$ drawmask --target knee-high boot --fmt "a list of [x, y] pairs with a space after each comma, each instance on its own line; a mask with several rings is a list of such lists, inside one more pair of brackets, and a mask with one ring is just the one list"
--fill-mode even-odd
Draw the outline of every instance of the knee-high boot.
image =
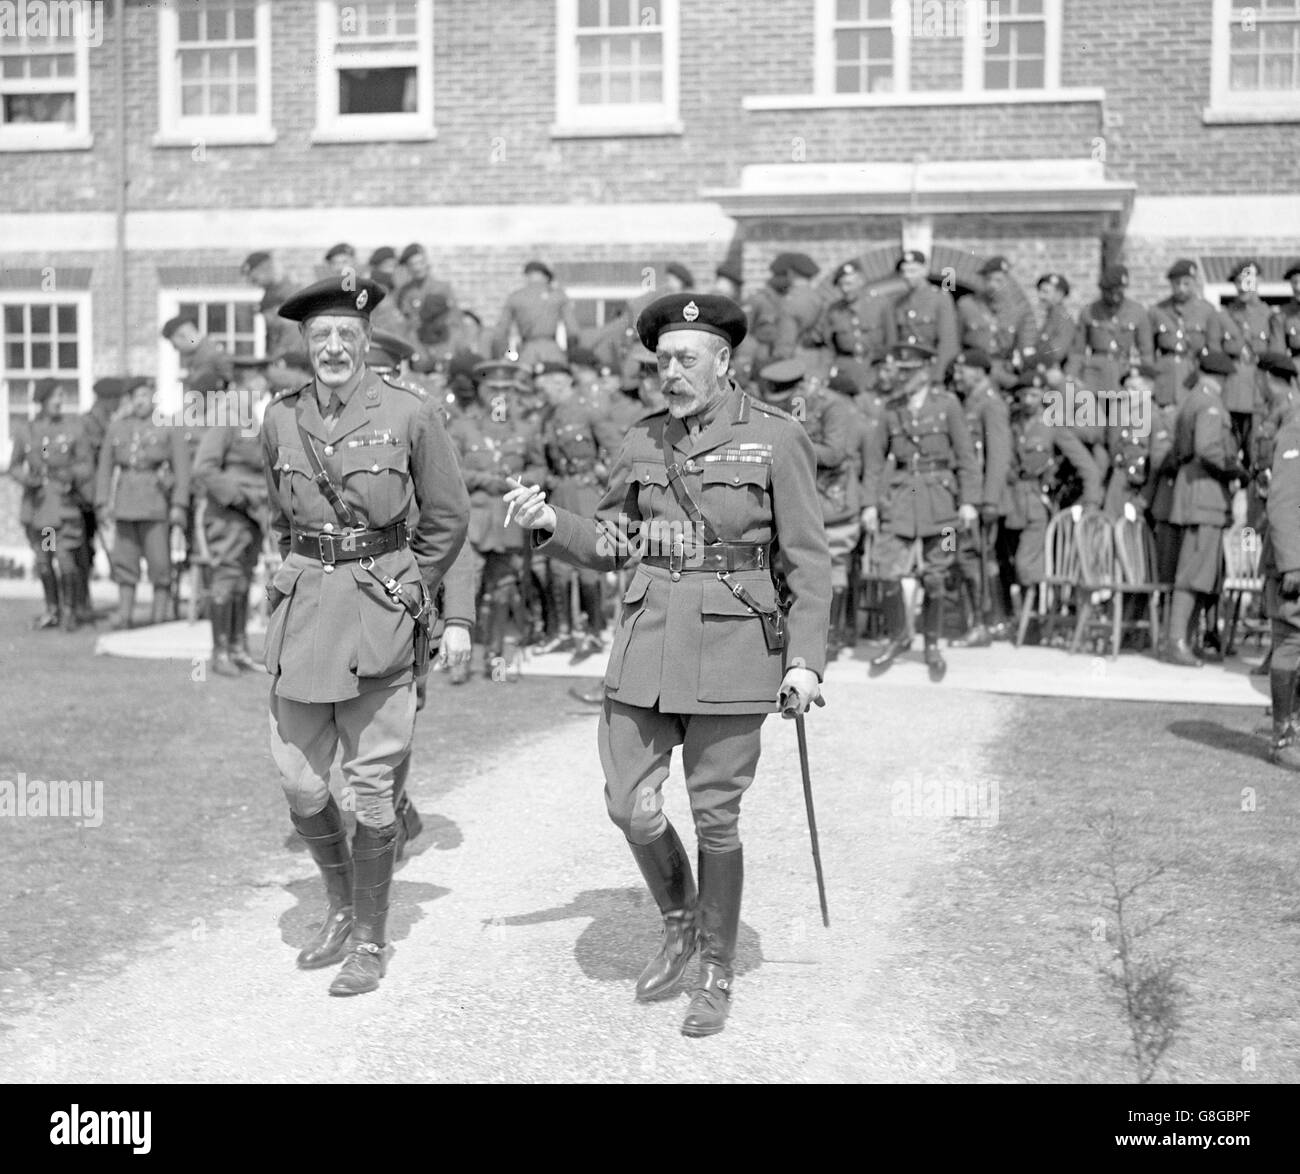
[[1186, 667], [1201, 668], [1203, 663], [1191, 650], [1188, 640], [1188, 631], [1197, 601], [1194, 593], [1183, 590], [1175, 590], [1170, 607], [1169, 625], [1165, 645], [1165, 659], [1170, 663]]
[[1270, 760], [1274, 764], [1293, 771], [1300, 771], [1300, 732], [1297, 728], [1296, 696], [1297, 680], [1300, 675], [1297, 671], [1273, 667], [1270, 671], [1273, 731]]
[[397, 826], [395, 822], [380, 829], [358, 823], [353, 845], [354, 886], [353, 891], [354, 918], [353, 931], [353, 947], [329, 990], [330, 995], [341, 996], [357, 995], [375, 990], [384, 976], [391, 950], [386, 941], [386, 928], [390, 888], [395, 855]]
[[946, 674], [946, 663], [940, 652], [939, 642], [943, 621], [943, 604], [942, 583], [934, 582], [926, 586], [922, 609], [922, 622], [925, 650], [925, 660], [928, 667], [930, 679], [936, 683], [941, 682]]
[[648, 845], [631, 844], [632, 853], [664, 919], [663, 937], [659, 950], [646, 966], [636, 984], [636, 1000], [645, 1002], [662, 998], [674, 992], [694, 952], [696, 941], [696, 890], [686, 853], [674, 828], [670, 823], [664, 832]]
[[329, 966], [343, 957], [353, 924], [353, 863], [340, 810], [332, 794], [324, 809], [312, 816], [302, 817], [291, 812], [291, 820], [306, 844], [323, 877], [329, 905], [324, 924], [298, 955], [297, 964], [302, 969], [314, 969]]
[[38, 571], [46, 610], [34, 623], [35, 629], [58, 628], [61, 618], [59, 583], [58, 576], [55, 567], [51, 564], [41, 564]]
[[700, 959], [699, 977], [681, 1030], [684, 1035], [695, 1037], [712, 1035], [722, 1030], [729, 1011], [734, 973], [733, 968], [738, 933], [743, 880], [743, 848], [722, 854], [699, 852], [699, 891], [698, 924]]
[[64, 631], [71, 632], [76, 631], [80, 622], [78, 611], [81, 592], [80, 585], [80, 573], [75, 564], [70, 568], [60, 571], [59, 580], [62, 603], [61, 625]]
[[214, 673], [224, 676], [238, 676], [238, 671], [232, 661], [229, 634], [233, 602], [230, 598], [214, 599], [209, 603], [209, 617], [212, 631], [213, 645], [212, 668]]
[[254, 671], [259, 667], [249, 653], [247, 640], [248, 593], [246, 585], [241, 585], [235, 592], [231, 602], [230, 622], [229, 627], [231, 661], [239, 671]]
[[895, 659], [910, 647], [910, 640], [906, 630], [906, 616], [902, 585], [896, 582], [889, 582], [884, 588], [883, 608], [889, 630], [889, 642], [883, 651], [869, 661], [872, 675], [885, 671]]

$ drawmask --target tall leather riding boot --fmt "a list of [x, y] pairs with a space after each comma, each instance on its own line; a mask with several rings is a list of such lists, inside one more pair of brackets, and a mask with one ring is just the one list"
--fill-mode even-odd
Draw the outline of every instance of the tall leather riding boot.
[[723, 1030], [730, 1006], [734, 959], [739, 926], [740, 906], [743, 887], [743, 847], [724, 854], [699, 852], [699, 898], [697, 918], [700, 956], [699, 977], [681, 1030], [685, 1036], [698, 1037], [711, 1035]]
[[126, 630], [133, 627], [136, 586], [132, 584], [119, 585], [119, 601], [118, 612], [111, 623], [111, 627], [116, 630]]
[[34, 626], [38, 630], [58, 627], [61, 619], [61, 614], [58, 576], [54, 566], [40, 566], [39, 573], [46, 611], [35, 621]]
[[353, 845], [354, 884], [353, 893], [354, 916], [352, 949], [328, 992], [335, 996], [352, 996], [375, 990], [384, 976], [391, 951], [385, 940], [389, 893], [395, 857], [397, 826], [395, 822], [380, 829], [358, 823]]
[[247, 641], [248, 591], [242, 586], [236, 591], [231, 601], [229, 632], [230, 638], [230, 659], [238, 671], [256, 671], [258, 666], [249, 653]]
[[93, 548], [91, 535], [88, 528], [87, 539], [77, 550], [75, 555], [78, 572], [78, 593], [75, 604], [78, 619], [82, 624], [95, 623], [95, 615], [90, 596], [90, 584], [93, 573]]
[[941, 682], [946, 674], [946, 663], [940, 652], [939, 642], [943, 621], [943, 597], [941, 591], [926, 589], [922, 610], [922, 624], [925, 647], [925, 660], [928, 668], [930, 680], [936, 683]]
[[842, 635], [846, 588], [833, 588], [830, 609], [826, 658], [828, 663], [837, 659], [842, 647]]
[[911, 640], [906, 631], [906, 612], [901, 584], [894, 582], [885, 585], [882, 606], [888, 626], [889, 642], [883, 651], [869, 661], [870, 673], [875, 675], [888, 669], [895, 659], [910, 647]]
[[852, 576], [848, 585], [844, 590], [844, 598], [841, 611], [839, 631], [839, 641], [841, 648], [848, 648], [851, 652], [856, 647], [858, 634], [858, 615], [859, 585]]
[[78, 601], [80, 597], [80, 574], [74, 565], [73, 569], [60, 572], [59, 579], [62, 602], [61, 626], [65, 632], [75, 632], [79, 626]]
[[213, 640], [212, 668], [214, 673], [224, 676], [238, 676], [238, 671], [231, 659], [230, 639], [229, 634], [231, 613], [233, 606], [233, 601], [227, 598], [219, 600], [215, 599], [211, 601], [209, 609]]
[[977, 586], [964, 576], [959, 582], [963, 599], [968, 602], [972, 621], [965, 635], [949, 641], [950, 647], [967, 648], [988, 647], [992, 642], [992, 637], [979, 610]]
[[1297, 728], [1296, 693], [1298, 673], [1294, 670], [1274, 668], [1270, 670], [1270, 682], [1272, 698], [1273, 734], [1269, 760], [1274, 764], [1293, 771], [1300, 771], [1300, 732]]
[[1194, 593], [1177, 589], [1173, 594], [1170, 610], [1169, 626], [1165, 644], [1165, 660], [1178, 666], [1198, 668], [1202, 667], [1202, 661], [1197, 658], [1191, 650], [1188, 640], [1188, 632], [1196, 604], [1196, 597]]
[[151, 609], [150, 624], [158, 624], [166, 622], [172, 619], [171, 591], [169, 587], [154, 585]]
[[598, 636], [604, 631], [604, 620], [601, 581], [589, 576], [579, 581], [579, 593], [580, 605], [586, 616], [587, 631], [589, 636]]
[[410, 797], [406, 786], [410, 770], [411, 756], [410, 751], [394, 769], [393, 796], [394, 808], [398, 832], [395, 848], [395, 861], [399, 862], [403, 859], [407, 843], [417, 838], [423, 830], [422, 820]]
[[306, 844], [323, 877], [329, 905], [325, 921], [316, 935], [298, 955], [297, 964], [302, 969], [314, 969], [329, 966], [343, 957], [354, 920], [353, 908], [354, 868], [341, 813], [332, 794], [325, 808], [313, 816], [301, 817], [291, 812], [291, 820]]
[[663, 998], [674, 992], [694, 953], [696, 942], [696, 890], [687, 855], [673, 826], [669, 824], [666, 830], [648, 845], [630, 844], [633, 855], [664, 919], [663, 936], [659, 950], [646, 966], [636, 984], [636, 1001], [647, 1002]]

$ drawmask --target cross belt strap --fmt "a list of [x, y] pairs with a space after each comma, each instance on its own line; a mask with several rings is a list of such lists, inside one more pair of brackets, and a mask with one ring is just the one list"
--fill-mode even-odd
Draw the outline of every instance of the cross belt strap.
[[329, 503], [342, 523], [350, 529], [358, 526], [357, 515], [343, 499], [330, 479], [317, 452], [313, 441], [298, 419], [297, 424], [299, 434], [309, 463], [313, 472], [313, 479], [319, 490]]

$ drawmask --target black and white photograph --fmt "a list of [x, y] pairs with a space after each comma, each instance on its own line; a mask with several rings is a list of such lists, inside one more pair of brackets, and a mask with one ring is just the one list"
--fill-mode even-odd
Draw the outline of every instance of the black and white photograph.
[[186, 1086], [219, 1086], [246, 1104], [265, 1086], [370, 1086], [379, 1138], [385, 1088], [412, 1085], [872, 1085], [930, 1129], [954, 1085], [1003, 1106], [1055, 1088], [1106, 1097], [1080, 1128], [1100, 1156], [1134, 1148], [1260, 1152], [1275, 1094], [1300, 1068], [1300, 0], [0, 0], [0, 1081], [40, 1092], [27, 1124], [44, 1147], [166, 1157]]

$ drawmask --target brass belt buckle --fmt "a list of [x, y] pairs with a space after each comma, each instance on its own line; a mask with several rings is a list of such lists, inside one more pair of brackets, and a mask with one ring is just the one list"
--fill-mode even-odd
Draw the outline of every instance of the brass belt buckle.
[[765, 548], [761, 545], [756, 548], [756, 569], [764, 569], [765, 565]]
[[323, 533], [317, 536], [317, 542], [321, 563], [331, 566], [337, 562], [336, 552], [334, 547], [335, 541], [335, 535]]
[[671, 547], [669, 557], [669, 568], [671, 572], [680, 573], [684, 564], [684, 540], [679, 536], [674, 539]]

